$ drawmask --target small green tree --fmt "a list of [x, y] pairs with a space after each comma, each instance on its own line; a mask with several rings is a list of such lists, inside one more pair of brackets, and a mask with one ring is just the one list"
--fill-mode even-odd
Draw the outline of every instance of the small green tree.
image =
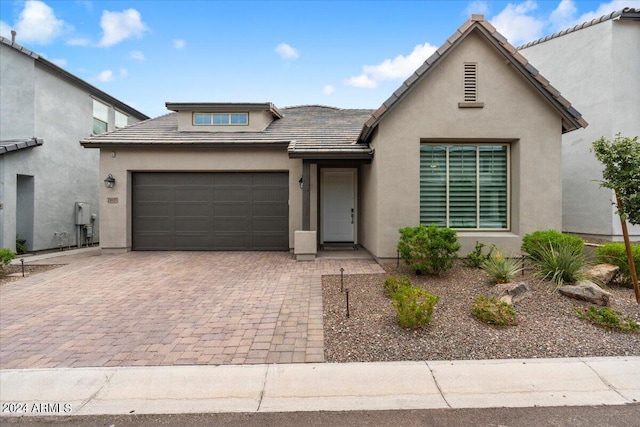
[[597, 159], [604, 165], [602, 187], [609, 188], [615, 192], [618, 211], [621, 221], [629, 265], [632, 275], [636, 300], [640, 305], [640, 291], [634, 265], [626, 222], [636, 225], [640, 223], [640, 144], [637, 136], [630, 138], [621, 136], [619, 132], [612, 142], [603, 137], [593, 142], [592, 149]]

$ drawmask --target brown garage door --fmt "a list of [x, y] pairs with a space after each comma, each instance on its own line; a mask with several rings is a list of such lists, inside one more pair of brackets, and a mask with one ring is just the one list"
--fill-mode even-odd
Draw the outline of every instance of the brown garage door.
[[289, 250], [288, 213], [288, 173], [133, 173], [132, 212], [133, 250]]

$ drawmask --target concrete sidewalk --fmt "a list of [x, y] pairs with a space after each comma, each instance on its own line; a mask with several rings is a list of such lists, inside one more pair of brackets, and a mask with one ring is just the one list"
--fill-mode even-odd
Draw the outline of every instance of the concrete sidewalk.
[[640, 357], [463, 361], [396, 362], [376, 363], [247, 365], [36, 369], [0, 370], [0, 397], [4, 415], [83, 415], [248, 412], [325, 411], [408, 409], [607, 405], [619, 405], [640, 402]]

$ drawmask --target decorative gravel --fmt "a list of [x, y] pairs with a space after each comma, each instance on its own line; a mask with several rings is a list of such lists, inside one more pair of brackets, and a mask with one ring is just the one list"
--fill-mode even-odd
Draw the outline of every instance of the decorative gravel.
[[[0, 285], [4, 285], [10, 283], [16, 282], [22, 279], [22, 265], [11, 265], [6, 268], [6, 274], [4, 277], [0, 277]], [[62, 265], [25, 265], [24, 268], [26, 277], [35, 274], [57, 268]]]
[[[580, 318], [573, 307], [589, 307], [588, 303], [567, 298], [555, 291], [555, 284], [530, 280], [531, 294], [515, 305], [517, 326], [492, 326], [476, 320], [471, 313], [471, 305], [477, 296], [490, 294], [492, 286], [490, 279], [482, 270], [466, 267], [460, 262], [451, 270], [439, 277], [417, 276], [402, 264], [397, 269], [394, 263], [382, 265], [387, 274], [344, 276], [344, 287], [349, 290], [350, 318], [346, 318], [345, 293], [340, 291], [340, 276], [324, 276], [323, 284], [325, 359], [329, 362], [424, 360], [444, 360], [615, 356], [640, 355], [640, 333], [629, 334], [605, 329]], [[411, 278], [413, 285], [421, 287], [439, 297], [430, 325], [416, 330], [400, 328], [390, 298], [385, 295], [383, 287], [384, 279], [390, 275], [405, 275]], [[623, 316], [640, 323], [640, 307], [636, 304], [633, 290], [619, 287], [606, 288], [613, 294], [612, 309], [622, 312]]]

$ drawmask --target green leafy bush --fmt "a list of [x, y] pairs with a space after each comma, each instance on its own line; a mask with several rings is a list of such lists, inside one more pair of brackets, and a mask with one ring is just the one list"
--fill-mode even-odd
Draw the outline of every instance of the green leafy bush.
[[471, 267], [477, 268], [481, 268], [484, 261], [490, 257], [495, 247], [494, 245], [491, 245], [487, 254], [483, 253], [483, 249], [485, 246], [483, 243], [476, 241], [475, 248], [473, 252], [468, 255], [467, 264]]
[[481, 268], [495, 279], [497, 283], [507, 283], [514, 279], [514, 277], [522, 270], [519, 259], [505, 257], [499, 250], [495, 250], [482, 263]]
[[575, 306], [575, 310], [581, 318], [588, 320], [592, 323], [605, 328], [614, 329], [624, 332], [636, 332], [640, 331], [640, 324], [630, 319], [620, 319], [621, 312], [605, 307], [598, 307], [591, 305], [586, 310]]
[[405, 287], [410, 287], [412, 286], [411, 282], [409, 278], [405, 276], [400, 276], [398, 277], [392, 276], [387, 278], [386, 277], [384, 284], [384, 288], [388, 296], [392, 296], [397, 292], [398, 292], [400, 288]]
[[0, 249], [0, 277], [3, 277], [5, 274], [6, 268], [16, 256], [16, 253], [6, 248], [2, 248], [4, 249]]
[[543, 280], [550, 280], [561, 286], [566, 283], [572, 283], [581, 280], [585, 278], [584, 268], [586, 263], [582, 246], [578, 246], [568, 240], [554, 244], [549, 243], [536, 250], [537, 256], [533, 261], [533, 267], [535, 276]]
[[26, 240], [17, 238], [19, 239], [16, 239], [16, 251], [18, 255], [26, 254], [27, 253], [26, 244]]
[[453, 260], [457, 258], [457, 253], [461, 246], [458, 241], [456, 232], [449, 228], [440, 228], [436, 225], [432, 225], [428, 227], [421, 225], [416, 227], [406, 227], [399, 230], [401, 236], [398, 245], [398, 249], [401, 257], [414, 271], [424, 273], [437, 275], [449, 269], [453, 266]]
[[[609, 263], [618, 266], [620, 269], [617, 280], [622, 285], [631, 288], [633, 287], [630, 270], [624, 243], [609, 243], [601, 246], [596, 249], [596, 256], [599, 262]], [[640, 277], [640, 245], [632, 245], [632, 255], [634, 262], [637, 276]]]
[[393, 304], [397, 311], [398, 320], [401, 326], [407, 328], [414, 328], [429, 324], [433, 313], [434, 306], [438, 302], [439, 298], [425, 290], [420, 288], [408, 286], [398, 288], [400, 289], [392, 295], [393, 300]]
[[473, 315], [479, 320], [486, 323], [502, 326], [517, 325], [515, 318], [515, 309], [505, 302], [501, 301], [494, 297], [489, 297], [482, 295], [475, 299], [471, 309]]
[[529, 258], [535, 260], [540, 258], [540, 251], [546, 251], [550, 246], [557, 249], [561, 245], [574, 247], [576, 252], [583, 253], [584, 241], [582, 238], [575, 236], [563, 234], [555, 230], [550, 229], [545, 231], [538, 231], [524, 235], [522, 243], [521, 250], [527, 254]]

